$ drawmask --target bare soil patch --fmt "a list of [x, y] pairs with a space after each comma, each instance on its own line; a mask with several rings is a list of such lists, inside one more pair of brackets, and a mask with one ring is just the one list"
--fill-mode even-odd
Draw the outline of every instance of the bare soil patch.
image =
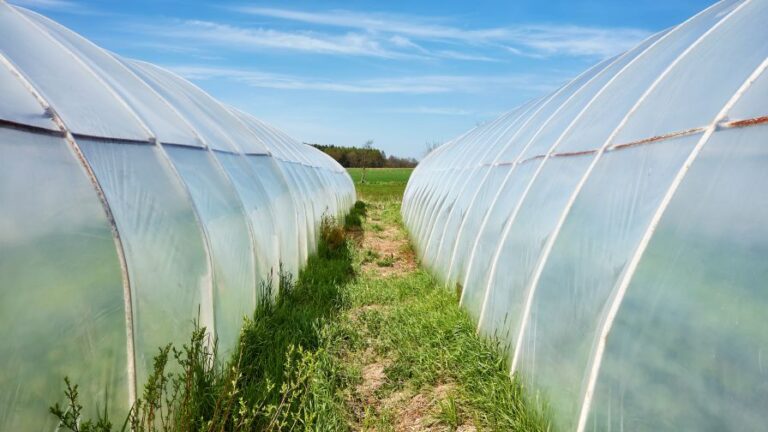
[[398, 227], [386, 226], [380, 231], [366, 231], [363, 236], [362, 247], [364, 251], [371, 251], [371, 257], [362, 264], [363, 271], [375, 273], [378, 277], [387, 277], [395, 275], [401, 275], [415, 270], [417, 266], [414, 253], [404, 233]]

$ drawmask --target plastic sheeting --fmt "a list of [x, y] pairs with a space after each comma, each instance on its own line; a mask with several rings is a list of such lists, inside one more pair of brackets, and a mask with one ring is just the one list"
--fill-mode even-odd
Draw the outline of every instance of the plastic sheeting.
[[0, 209], [0, 307], [0, 336], [4, 342], [0, 354], [0, 430], [54, 430], [57, 424], [46, 410], [64, 390], [63, 376], [68, 376], [80, 385], [83, 405], [124, 409], [128, 401], [127, 355], [124, 294], [120, 266], [111, 231], [98, 198], [84, 171], [63, 138], [0, 128]]
[[765, 317], [768, 300], [765, 283], [768, 278], [768, 239], [764, 222], [768, 216], [768, 196], [763, 189], [768, 182], [768, 150], [765, 145], [766, 126], [718, 132], [704, 148], [681, 185], [657, 229], [623, 301], [609, 336], [588, 430], [623, 427], [627, 430], [760, 430], [766, 426], [765, 407], [768, 402], [768, 374], [763, 357], [768, 345]]
[[214, 278], [213, 283], [214, 328], [219, 339], [219, 351], [227, 354], [233, 347], [242, 325], [242, 317], [251, 313], [256, 305], [259, 286], [257, 276], [256, 256], [253, 246], [253, 235], [246, 219], [242, 202], [239, 198], [233, 185], [209, 152], [186, 147], [168, 146], [166, 150], [174, 166], [186, 185], [210, 245]]
[[762, 286], [768, 272], [768, 229], [765, 225], [765, 145], [768, 133], [768, 45], [760, 42], [768, 39], [768, 1], [721, 1], [678, 26], [654, 35], [624, 54], [600, 64], [549, 96], [480, 126], [435, 150], [415, 169], [405, 193], [402, 215], [421, 259], [449, 288], [461, 291], [461, 304], [478, 323], [478, 332], [497, 339], [508, 349], [510, 372], [519, 376], [533, 404], [548, 411], [558, 430], [757, 430], [767, 423], [768, 378], [764, 360], [768, 329], [759, 317], [766, 304]]
[[14, 64], [56, 110], [57, 114], [64, 120], [72, 132], [92, 136], [101, 136], [125, 139], [148, 140], [149, 133], [138, 120], [114, 94], [112, 90], [89, 68], [62, 44], [43, 31], [11, 5], [4, 2], [0, 4], [0, 51], [5, 58]]
[[114, 214], [117, 227], [123, 241], [131, 286], [134, 338], [137, 350], [137, 379], [143, 383], [149, 371], [155, 350], [170, 340], [182, 340], [189, 332], [189, 319], [200, 315], [201, 324], [211, 328], [213, 323], [212, 304], [212, 274], [201, 229], [183, 185], [164, 161], [158, 147], [142, 144], [127, 144], [81, 139], [77, 141], [94, 171]]
[[246, 114], [225, 106], [185, 80], [155, 66], [118, 57], [41, 15], [0, 2], [0, 297], [0, 334], [4, 342], [0, 355], [0, 430], [55, 430], [56, 425], [46, 409], [63, 398], [64, 375], [80, 385], [84, 404], [90, 411], [108, 406], [115, 416], [124, 415], [144, 381], [159, 346], [187, 341], [196, 318], [216, 337], [223, 355], [234, 349], [242, 321], [269, 287], [275, 295], [279, 275], [295, 276], [316, 246], [316, 229], [324, 215], [342, 216], [355, 200], [354, 186], [343, 168], [324, 155]]

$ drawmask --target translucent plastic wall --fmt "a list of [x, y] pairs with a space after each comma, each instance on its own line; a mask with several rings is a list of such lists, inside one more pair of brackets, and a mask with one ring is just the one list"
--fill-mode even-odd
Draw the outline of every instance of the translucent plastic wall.
[[520, 379], [533, 403], [547, 410], [558, 430], [632, 431], [681, 430], [761, 430], [768, 422], [768, 327], [765, 317], [768, 305], [768, 150], [768, 1], [721, 1], [679, 25], [652, 36], [628, 52], [598, 64], [552, 94], [522, 106], [459, 137], [435, 150], [416, 168], [405, 193], [402, 213], [422, 262], [451, 288], [461, 291], [461, 304], [477, 322], [479, 333], [499, 339], [509, 352], [510, 372]]
[[170, 342], [181, 343], [189, 337], [193, 320], [199, 318], [217, 339], [222, 356], [232, 351], [244, 316], [252, 312], [270, 282], [275, 282], [280, 272], [295, 275], [317, 244], [317, 227], [323, 215], [341, 216], [355, 201], [354, 186], [345, 171], [328, 157], [248, 115], [220, 104], [191, 83], [152, 65], [119, 58], [44, 17], [0, 2], [0, 339], [0, 430], [55, 430], [57, 426], [46, 409], [63, 396], [64, 375], [80, 385], [84, 405], [92, 409], [108, 404], [114, 414], [125, 415], [146, 377], [157, 348]]

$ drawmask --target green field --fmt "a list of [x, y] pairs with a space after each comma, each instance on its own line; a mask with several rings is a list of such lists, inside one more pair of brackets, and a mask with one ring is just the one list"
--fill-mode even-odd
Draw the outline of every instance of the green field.
[[409, 178], [413, 170], [412, 168], [348, 168], [347, 170], [354, 181], [358, 194], [358, 198], [365, 201], [369, 201], [393, 199], [401, 199]]

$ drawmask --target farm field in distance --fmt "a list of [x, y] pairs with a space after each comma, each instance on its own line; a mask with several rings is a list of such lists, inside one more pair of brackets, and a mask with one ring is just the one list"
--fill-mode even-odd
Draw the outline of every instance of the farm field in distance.
[[358, 194], [358, 198], [364, 200], [401, 199], [407, 183], [414, 168], [348, 168], [347, 170], [354, 182]]

